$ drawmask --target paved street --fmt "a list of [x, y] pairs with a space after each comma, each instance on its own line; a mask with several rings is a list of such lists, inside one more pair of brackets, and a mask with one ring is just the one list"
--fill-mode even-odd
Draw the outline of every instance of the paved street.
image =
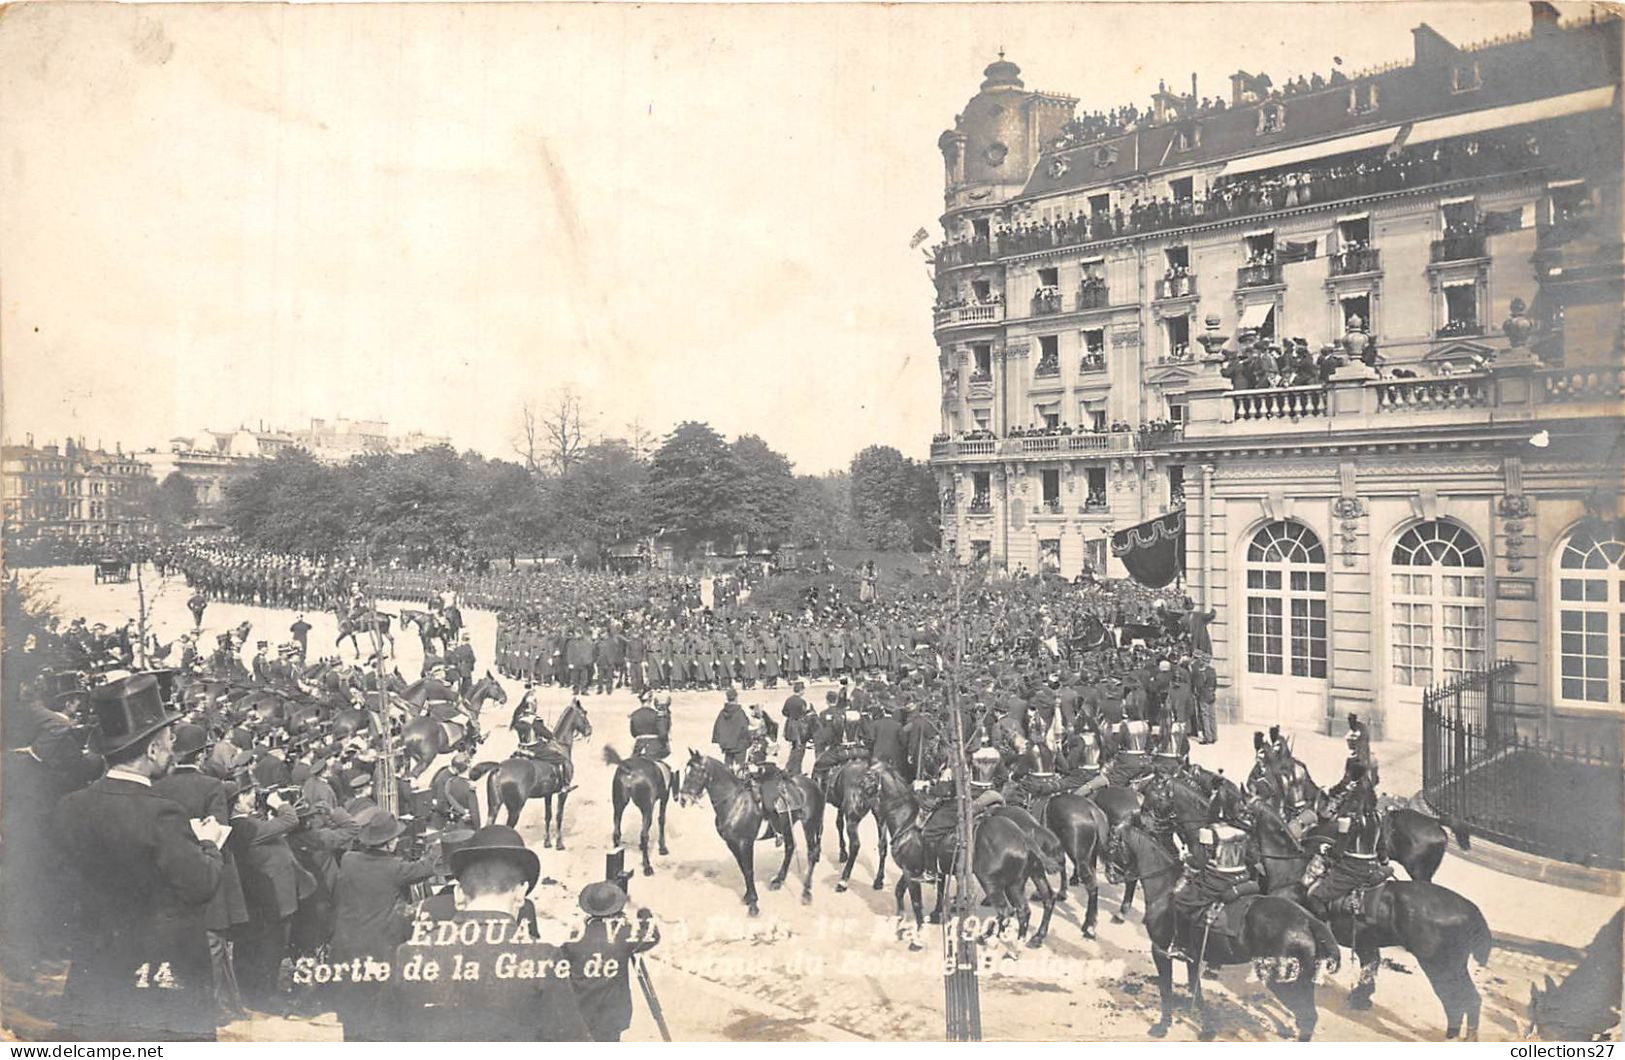
[[[685, 1003], [666, 1013], [677, 1038], [720, 1040], [869, 1039], [930, 1040], [943, 1035], [943, 983], [928, 961], [940, 954], [940, 938], [928, 928], [921, 954], [912, 955], [891, 933], [893, 868], [887, 865], [885, 891], [870, 890], [876, 867], [874, 825], [865, 821], [853, 890], [835, 894], [833, 812], [826, 815], [824, 864], [817, 868], [812, 905], [801, 905], [793, 888], [770, 892], [765, 885], [780, 856], [770, 841], [756, 848], [761, 918], [745, 920], [738, 873], [704, 806], [678, 807], [669, 810], [669, 857], [657, 858], [653, 878], [634, 877], [630, 894], [663, 918], [666, 936], [650, 965], [657, 987], [670, 983]], [[982, 979], [982, 1024], [987, 1039], [1138, 1038], [1154, 1019], [1158, 996], [1138, 913], [1124, 926], [1108, 922], [1119, 889], [1104, 885], [1099, 939], [1080, 937], [1081, 891], [1057, 909], [1050, 940], [1042, 950], [995, 950], [996, 968]], [[1564, 948], [1585, 945], [1619, 900], [1511, 879], [1451, 856], [1436, 880], [1479, 902], [1500, 942], [1487, 969], [1472, 969], [1485, 998], [1482, 1035], [1486, 1040], [1516, 1037], [1531, 982], [1563, 975], [1572, 959]], [[579, 888], [600, 876], [610, 835], [609, 768], [601, 761], [604, 747], [630, 752], [625, 720], [634, 702], [625, 691], [585, 699], [595, 736], [575, 747], [577, 786], [568, 805], [566, 852], [545, 851], [539, 901], [570, 907]], [[1356, 977], [1351, 958], [1319, 993], [1321, 1039], [1429, 1040], [1442, 1034], [1442, 1010], [1405, 953], [1389, 951], [1371, 1012], [1347, 1012], [1342, 1001]], [[1229, 1039], [1277, 1040], [1290, 1025], [1283, 1008], [1240, 968], [1226, 970], [1208, 991]], [[113, 622], [135, 613], [136, 585], [93, 585], [89, 567], [50, 570], [34, 575], [58, 600], [60, 614]], [[674, 758], [685, 757], [690, 746], [705, 751], [719, 693], [680, 693], [674, 696]], [[285, 640], [292, 613], [212, 602], [204, 619], [206, 634], [251, 621], [253, 640]], [[182, 582], [146, 585], [156, 631], [167, 642], [191, 627]], [[1231, 729], [1218, 746], [1197, 748], [1194, 758], [1243, 776], [1251, 759], [1251, 733]], [[1339, 740], [1298, 734], [1295, 751], [1323, 781], [1339, 775], [1343, 750]], [[330, 1016], [311, 1022], [255, 1021], [254, 1038], [332, 1038], [338, 1031]], [[476, 760], [499, 759], [514, 746], [505, 709], [492, 705], [485, 715], [488, 739]], [[490, 661], [495, 627], [493, 613], [465, 611], [478, 660]], [[332, 616], [312, 614], [311, 651], [325, 651], [335, 633]], [[397, 639], [401, 672], [415, 678], [420, 657], [415, 636]], [[528, 838], [539, 840], [542, 808], [531, 802], [520, 824]], [[545, 689], [541, 712], [551, 721], [568, 700], [556, 690]], [[655, 1030], [640, 1004], [629, 1038], [653, 1039]], [[778, 711], [786, 691], [743, 694]], [[1194, 1039], [1196, 1026], [1182, 1019], [1170, 1036]], [[624, 827], [635, 844], [637, 812], [630, 809]], [[519, 685], [505, 681], [513, 706]]]

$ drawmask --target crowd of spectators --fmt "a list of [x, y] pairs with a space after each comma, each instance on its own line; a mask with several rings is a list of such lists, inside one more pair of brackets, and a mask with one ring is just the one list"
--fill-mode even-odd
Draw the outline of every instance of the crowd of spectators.
[[997, 228], [994, 240], [970, 240], [940, 245], [937, 261], [948, 264], [1000, 255], [1071, 246], [1202, 222], [1263, 213], [1281, 209], [1520, 169], [1546, 157], [1549, 153], [1537, 139], [1528, 137], [1518, 140], [1467, 138], [1430, 144], [1388, 156], [1378, 149], [1337, 161], [1301, 166], [1288, 171], [1244, 175], [1218, 181], [1206, 196], [1146, 198], [1089, 214], [1075, 212], [1049, 221], [1022, 221]]

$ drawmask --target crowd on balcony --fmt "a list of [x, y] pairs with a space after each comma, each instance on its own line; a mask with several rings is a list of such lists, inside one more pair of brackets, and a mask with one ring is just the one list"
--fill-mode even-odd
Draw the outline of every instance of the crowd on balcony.
[[[1533, 137], [1525, 137], [1515, 142], [1472, 138], [1444, 141], [1401, 152], [1390, 158], [1374, 149], [1363, 158], [1311, 164], [1283, 172], [1222, 178], [1205, 197], [1135, 199], [1126, 210], [1121, 206], [1089, 215], [1075, 213], [1045, 222], [1023, 221], [996, 229], [996, 253], [1011, 254], [1079, 245], [1120, 236], [1140, 234], [1205, 221], [1269, 212], [1274, 210], [1519, 169], [1552, 152]], [[986, 239], [939, 246], [938, 262], [954, 264], [940, 252], [973, 245], [990, 254]]]
[[1107, 497], [1104, 490], [1092, 489], [1087, 492], [1085, 506], [1085, 511], [1101, 511], [1107, 507]]
[[1168, 267], [1165, 271], [1163, 277], [1163, 289], [1160, 293], [1162, 297], [1171, 298], [1187, 296], [1195, 293], [1194, 278], [1187, 266], [1180, 264]]
[[1150, 448], [1181, 437], [1183, 433], [1183, 424], [1163, 417], [1141, 424], [1137, 430], [1138, 448]]
[[[1255, 390], [1302, 386], [1322, 385], [1330, 380], [1333, 373], [1348, 360], [1333, 343], [1323, 344], [1318, 354], [1311, 352], [1307, 340], [1295, 337], [1281, 344], [1249, 331], [1243, 333], [1238, 345], [1224, 349], [1220, 372], [1238, 390]], [[1375, 339], [1366, 335], [1361, 359], [1374, 368], [1379, 360]]]
[[1062, 310], [1062, 299], [1060, 290], [1057, 285], [1043, 285], [1037, 289], [1032, 300], [1032, 311], [1034, 315], [1058, 313]]
[[1093, 371], [1103, 371], [1107, 368], [1104, 349], [1089, 349], [1084, 352], [1080, 360], [1080, 371], [1088, 372]]
[[938, 299], [935, 307], [937, 311], [942, 311], [962, 308], [982, 306], [995, 306], [1003, 304], [1003, 293], [998, 291], [990, 291], [986, 297], [978, 297], [973, 291], [969, 297], [959, 296]]

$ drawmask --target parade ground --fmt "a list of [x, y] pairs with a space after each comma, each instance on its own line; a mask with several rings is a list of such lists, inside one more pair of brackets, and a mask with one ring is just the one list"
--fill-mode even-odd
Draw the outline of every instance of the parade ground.
[[[802, 905], [796, 881], [805, 870], [804, 851], [797, 852], [784, 890], [767, 889], [783, 853], [770, 839], [756, 845], [761, 916], [746, 918], [740, 876], [703, 803], [681, 808], [674, 799], [667, 817], [668, 856], [653, 855], [654, 875], [632, 878], [630, 896], [661, 919], [664, 939], [648, 960], [654, 986], [683, 1001], [664, 1008], [674, 1038], [693, 1040], [935, 1040], [944, 1035], [940, 931], [927, 924], [915, 952], [898, 939], [892, 918], [895, 869], [888, 863], [879, 890], [874, 821], [864, 820], [850, 890], [838, 894], [834, 811], [826, 810], [822, 862], [814, 870], [812, 902]], [[997, 942], [985, 949], [980, 989], [983, 1033], [989, 1039], [1138, 1039], [1156, 1018], [1157, 993], [1138, 906], [1123, 925], [1110, 922], [1122, 892], [1102, 877], [1098, 939], [1081, 937], [1084, 891], [1074, 887], [1057, 907], [1049, 938], [1041, 949]], [[1497, 940], [1488, 967], [1471, 969], [1484, 998], [1482, 1038], [1503, 1040], [1520, 1035], [1531, 984], [1564, 977], [1599, 927], [1619, 908], [1619, 897], [1567, 890], [1504, 875], [1451, 853], [1435, 880], [1480, 904]], [[568, 801], [564, 850], [544, 850], [537, 905], [569, 910], [582, 887], [602, 876], [611, 836], [610, 781], [604, 749], [631, 752], [626, 718], [636, 704], [628, 691], [584, 698], [594, 735], [575, 745], [576, 786]], [[1433, 994], [1404, 951], [1386, 949], [1372, 1009], [1352, 1012], [1342, 1002], [1359, 973], [1351, 954], [1320, 990], [1320, 1037], [1333, 1040], [1434, 1040], [1443, 1020]], [[1208, 983], [1208, 994], [1223, 1022], [1222, 1038], [1277, 1041], [1290, 1027], [1289, 1014], [1242, 968], [1230, 968]], [[30, 576], [63, 616], [118, 624], [137, 612], [137, 584], [95, 585], [90, 567], [50, 568]], [[690, 748], [715, 755], [707, 740], [722, 696], [715, 692], [677, 692], [673, 697], [673, 760], [684, 761]], [[191, 628], [186, 586], [176, 577], [160, 583], [148, 568], [144, 584], [151, 624], [160, 642], [169, 643]], [[248, 642], [285, 640], [294, 612], [211, 602], [204, 617], [205, 635], [250, 622]], [[221, 1038], [331, 1040], [341, 1033], [331, 1013], [304, 1019], [262, 1016], [223, 1029]], [[490, 704], [481, 718], [486, 737], [475, 761], [501, 760], [516, 746], [507, 718], [522, 694], [518, 682], [503, 679], [509, 705]], [[1217, 744], [1193, 749], [1194, 760], [1242, 776], [1252, 759], [1251, 733], [1228, 725]], [[1318, 777], [1336, 777], [1344, 750], [1339, 739], [1298, 732], [1295, 751]], [[1416, 770], [1404, 766], [1407, 748], [1378, 744], [1388, 794], [1413, 795]], [[490, 611], [464, 610], [481, 670], [492, 657], [496, 618]], [[333, 653], [334, 616], [308, 613], [311, 657]], [[397, 637], [395, 663], [410, 680], [419, 673], [420, 646], [411, 634]], [[533, 846], [541, 842], [543, 807], [531, 801], [518, 826]], [[629, 867], [637, 865], [638, 810], [629, 807], [623, 822]], [[657, 1040], [647, 1008], [639, 1001], [628, 1039]], [[551, 722], [568, 702], [567, 691], [541, 689], [541, 714]], [[777, 715], [788, 689], [742, 692]], [[1187, 1018], [1174, 1023], [1171, 1038], [1195, 1038], [1197, 1026]], [[821, 703], [825, 687], [814, 685], [807, 698]], [[353, 659], [348, 641], [336, 652]]]

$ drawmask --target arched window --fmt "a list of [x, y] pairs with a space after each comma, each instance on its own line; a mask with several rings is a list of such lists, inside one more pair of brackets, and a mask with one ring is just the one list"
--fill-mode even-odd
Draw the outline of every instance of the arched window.
[[1392, 553], [1391, 649], [1393, 682], [1398, 685], [1424, 687], [1485, 665], [1486, 617], [1485, 563], [1482, 549], [1470, 532], [1456, 523], [1440, 520], [1414, 525], [1400, 537]]
[[1247, 598], [1247, 662], [1248, 672], [1323, 679], [1327, 676], [1327, 621], [1325, 551], [1315, 534], [1301, 523], [1275, 520], [1259, 530], [1249, 544], [1246, 566]]
[[1558, 612], [1560, 677], [1559, 699], [1570, 703], [1617, 706], [1625, 705], [1625, 525], [1582, 527], [1573, 532], [1560, 551], [1558, 563]]

